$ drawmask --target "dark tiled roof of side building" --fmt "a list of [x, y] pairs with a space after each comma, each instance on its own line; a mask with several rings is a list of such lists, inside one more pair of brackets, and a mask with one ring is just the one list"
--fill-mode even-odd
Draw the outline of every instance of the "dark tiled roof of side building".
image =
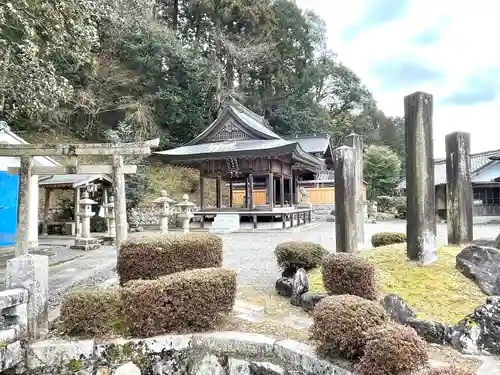
[[[500, 158], [500, 150], [493, 150], [491, 151], [483, 152], [470, 155], [471, 173], [475, 173], [489, 164], [494, 162], [495, 155]], [[435, 159], [434, 170], [435, 185], [446, 184], [446, 158]], [[406, 180], [402, 180], [397, 187], [400, 189], [406, 189]]]

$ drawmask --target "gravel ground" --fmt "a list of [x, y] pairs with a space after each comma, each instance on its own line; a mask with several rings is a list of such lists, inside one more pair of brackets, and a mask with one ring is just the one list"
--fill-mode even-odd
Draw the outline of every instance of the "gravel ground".
[[[251, 284], [257, 288], [268, 290], [280, 273], [273, 252], [278, 244], [287, 241], [312, 241], [320, 244], [330, 251], [335, 251], [335, 223], [323, 222], [314, 224], [313, 227], [297, 231], [282, 231], [226, 234], [219, 235], [224, 241], [224, 266], [236, 270], [238, 274], [238, 284], [247, 285]], [[365, 224], [365, 241], [364, 248], [369, 250], [371, 237], [374, 233], [386, 231], [406, 232], [406, 222], [401, 220], [395, 221], [381, 221], [375, 224], [369, 223]], [[500, 231], [500, 225], [476, 225], [474, 229], [474, 238], [479, 239], [494, 239]], [[446, 224], [437, 224], [437, 240], [439, 245], [447, 244], [447, 235]]]

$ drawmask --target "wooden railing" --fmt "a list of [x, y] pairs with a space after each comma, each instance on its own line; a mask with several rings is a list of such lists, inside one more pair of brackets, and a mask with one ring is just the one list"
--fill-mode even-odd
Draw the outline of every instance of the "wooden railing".
[[474, 205], [473, 208], [473, 216], [500, 216], [500, 205]]

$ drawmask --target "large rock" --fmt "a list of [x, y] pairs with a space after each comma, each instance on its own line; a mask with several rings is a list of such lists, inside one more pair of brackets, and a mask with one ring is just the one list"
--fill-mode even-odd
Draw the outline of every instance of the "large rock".
[[404, 324], [408, 318], [416, 318], [416, 315], [410, 307], [406, 303], [402, 298], [394, 294], [390, 294], [385, 296], [382, 302], [384, 308], [390, 316], [392, 320], [400, 324]]
[[308, 312], [313, 311], [316, 304], [320, 302], [323, 298], [327, 297], [329, 295], [326, 293], [315, 292], [311, 292], [307, 292], [302, 294], [301, 299], [301, 305], [304, 310]]
[[452, 341], [452, 346], [456, 349], [463, 352], [471, 354], [479, 353], [483, 353], [495, 355], [500, 355], [500, 296], [493, 296], [487, 298], [485, 303], [476, 308], [476, 310], [459, 323], [453, 330]]
[[297, 271], [293, 279], [292, 295], [290, 301], [291, 304], [295, 306], [301, 306], [301, 296], [309, 290], [308, 276], [304, 268], [297, 269]]
[[462, 250], [456, 257], [456, 267], [463, 275], [472, 280], [488, 295], [496, 295], [500, 294], [500, 250], [490, 247], [471, 245]]
[[275, 287], [279, 295], [286, 297], [290, 297], [292, 296], [293, 284], [293, 280], [292, 278], [284, 277], [280, 277], [276, 282]]
[[405, 320], [405, 324], [415, 329], [417, 333], [427, 341], [431, 343], [442, 344], [449, 343], [451, 340], [452, 327], [442, 324], [442, 323], [409, 317]]

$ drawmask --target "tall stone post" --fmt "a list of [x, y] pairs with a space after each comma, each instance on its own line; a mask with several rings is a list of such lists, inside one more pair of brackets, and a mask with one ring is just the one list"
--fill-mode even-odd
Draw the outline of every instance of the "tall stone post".
[[455, 132], [445, 136], [446, 150], [446, 172], [447, 180], [446, 189], [447, 203], [446, 205], [447, 209], [448, 243], [458, 245], [473, 241], [473, 195], [471, 182], [470, 161], [470, 134], [463, 132]]
[[433, 263], [437, 260], [435, 188], [433, 150], [432, 124], [433, 106], [433, 98], [431, 94], [416, 92], [404, 98], [405, 116], [405, 128], [407, 161], [406, 166], [407, 196], [407, 255], [410, 260], [422, 265]]
[[346, 145], [355, 149], [356, 177], [356, 208], [357, 218], [356, 223], [357, 227], [356, 231], [358, 236], [358, 245], [364, 245], [364, 230], [365, 210], [365, 206], [363, 190], [363, 182], [364, 178], [363, 173], [363, 155], [364, 143], [362, 135], [353, 134], [348, 135], [345, 142]]
[[356, 186], [357, 182], [356, 173], [356, 158], [354, 149], [347, 146], [343, 146], [334, 150], [333, 154], [334, 162], [335, 184], [335, 202], [337, 202], [335, 211], [336, 227], [336, 252], [356, 253], [358, 251], [357, 218], [357, 213], [356, 209], [357, 205]]
[[30, 196], [32, 192], [31, 175], [32, 177], [33, 160], [33, 156], [24, 156], [20, 158], [19, 196], [18, 201], [18, 217], [16, 241], [16, 247], [15, 254], [18, 256], [28, 253], [29, 245], [30, 212], [31, 214], [30, 205]]
[[112, 157], [112, 168], [113, 190], [113, 194], [115, 201], [116, 231], [116, 247], [118, 252], [122, 244], [126, 239], [128, 234], [126, 206], [125, 185], [125, 177], [123, 171], [124, 166], [122, 155], [114, 154]]
[[[24, 255], [12, 258], [7, 261], [5, 276], [5, 285], [6, 289], [21, 288], [25, 288], [28, 292], [29, 297], [27, 307], [27, 322], [19, 322], [20, 326], [27, 325], [28, 340], [44, 339], [48, 332], [48, 281], [49, 267], [48, 256], [31, 254], [24, 254]], [[22, 314], [13, 314], [16, 315], [24, 315]]]

